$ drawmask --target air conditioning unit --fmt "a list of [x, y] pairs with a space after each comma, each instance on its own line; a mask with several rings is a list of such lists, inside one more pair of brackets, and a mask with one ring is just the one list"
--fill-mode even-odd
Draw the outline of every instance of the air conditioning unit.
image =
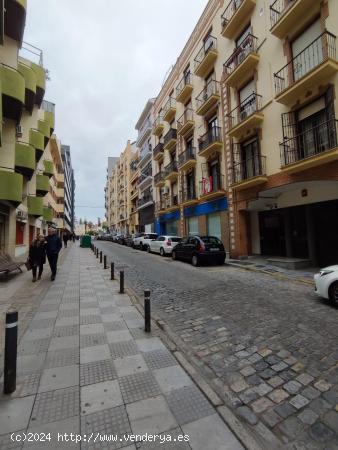
[[21, 138], [23, 135], [23, 128], [19, 123], [16, 127], [16, 137]]

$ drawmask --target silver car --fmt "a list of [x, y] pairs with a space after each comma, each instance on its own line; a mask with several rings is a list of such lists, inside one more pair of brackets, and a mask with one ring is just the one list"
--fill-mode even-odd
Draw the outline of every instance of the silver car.
[[178, 236], [168, 235], [161, 235], [156, 238], [156, 240], [150, 242], [147, 250], [154, 253], [158, 253], [162, 256], [169, 255], [171, 255], [172, 252], [174, 247], [182, 240], [182, 238]]

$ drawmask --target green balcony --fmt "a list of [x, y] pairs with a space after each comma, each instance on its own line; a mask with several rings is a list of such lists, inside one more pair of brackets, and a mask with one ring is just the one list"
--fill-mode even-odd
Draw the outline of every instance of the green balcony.
[[35, 98], [37, 86], [37, 78], [35, 73], [33, 69], [28, 65], [21, 61], [19, 61], [18, 66], [18, 70], [23, 77], [25, 81], [25, 106], [28, 111], [32, 112], [34, 105]]
[[49, 124], [50, 128], [50, 135], [52, 134], [55, 128], [55, 116], [53, 112], [45, 111], [44, 113], [45, 117], [45, 122], [46, 120]]
[[21, 142], [17, 142], [15, 148], [15, 168], [16, 172], [20, 173], [25, 176], [31, 179], [36, 167], [35, 152], [35, 148], [27, 143]]
[[50, 135], [50, 125], [48, 121], [39, 119], [41, 120], [38, 120], [38, 129], [45, 137], [49, 139]]
[[37, 79], [37, 87], [35, 99], [35, 103], [39, 106], [41, 105], [44, 95], [46, 86], [46, 76], [45, 69], [41, 66], [37, 64], [33, 63], [31, 64], [32, 68], [36, 75]]
[[54, 166], [53, 161], [49, 160], [45, 160], [43, 161], [44, 165], [44, 175], [48, 176], [50, 179], [54, 174]]
[[34, 216], [38, 217], [43, 215], [43, 200], [41, 197], [29, 196], [27, 198], [28, 215]]
[[53, 214], [53, 209], [50, 207], [43, 207], [43, 219], [48, 222], [52, 222], [53, 220], [54, 215]]
[[17, 173], [0, 170], [0, 202], [10, 203], [16, 206], [22, 202], [23, 179], [22, 175]]
[[25, 101], [25, 80], [23, 76], [15, 69], [6, 65], [2, 64], [1, 69], [2, 92], [3, 110], [3, 116], [9, 119], [19, 121], [21, 115], [22, 107]]
[[41, 175], [40, 174], [36, 175], [36, 195], [40, 197], [42, 197], [46, 195], [48, 193], [50, 185], [49, 182], [49, 177], [45, 175]]
[[44, 151], [45, 146], [44, 145], [44, 135], [39, 131], [35, 129], [30, 129], [29, 132], [29, 144], [33, 146], [35, 148], [36, 152], [36, 161], [38, 161], [41, 157]]
[[27, 0], [7, 0], [5, 3], [6, 12], [4, 16], [4, 31], [6, 35], [20, 43], [22, 42], [25, 24], [27, 4]]

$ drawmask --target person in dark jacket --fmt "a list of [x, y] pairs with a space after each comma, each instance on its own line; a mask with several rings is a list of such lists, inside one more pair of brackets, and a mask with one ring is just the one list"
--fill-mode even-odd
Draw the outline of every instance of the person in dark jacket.
[[68, 236], [68, 234], [66, 233], [63, 234], [63, 239], [64, 247], [67, 248]]
[[[43, 266], [46, 261], [46, 256], [45, 239], [43, 235], [38, 235], [36, 239], [32, 243], [29, 250], [29, 260], [31, 264], [33, 277], [32, 281], [35, 282], [38, 278], [40, 281], [43, 270]], [[38, 277], [36, 279], [37, 272], [38, 268]]]
[[46, 252], [51, 271], [51, 281], [55, 280], [57, 269], [57, 262], [59, 253], [62, 247], [62, 243], [60, 237], [56, 234], [56, 230], [50, 226], [48, 229], [48, 235], [46, 238]]

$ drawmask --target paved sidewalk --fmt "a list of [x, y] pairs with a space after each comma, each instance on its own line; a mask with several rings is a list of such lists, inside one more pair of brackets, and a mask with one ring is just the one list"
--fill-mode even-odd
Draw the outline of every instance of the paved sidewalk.
[[[235, 450], [243, 448], [207, 400], [158, 337], [143, 332], [143, 319], [126, 294], [118, 294], [118, 283], [109, 281], [102, 268], [89, 250], [73, 246], [66, 255], [55, 282], [51, 283], [19, 345], [17, 390], [11, 397], [0, 395], [0, 449], [43, 448], [124, 449], [195, 449], [208, 450], [227, 449]], [[160, 436], [154, 443], [144, 442], [136, 445], [124, 439], [124, 435], [146, 434], [161, 435], [161, 441], [166, 440], [166, 444], [160, 444]], [[34, 440], [39, 438], [41, 442], [12, 442], [11, 437], [19, 439], [25, 431], [37, 434], [28, 435]], [[82, 435], [82, 444], [65, 442], [65, 433]], [[117, 435], [118, 441], [103, 442], [104, 435]], [[178, 441], [180, 435], [189, 435], [189, 442]]]

